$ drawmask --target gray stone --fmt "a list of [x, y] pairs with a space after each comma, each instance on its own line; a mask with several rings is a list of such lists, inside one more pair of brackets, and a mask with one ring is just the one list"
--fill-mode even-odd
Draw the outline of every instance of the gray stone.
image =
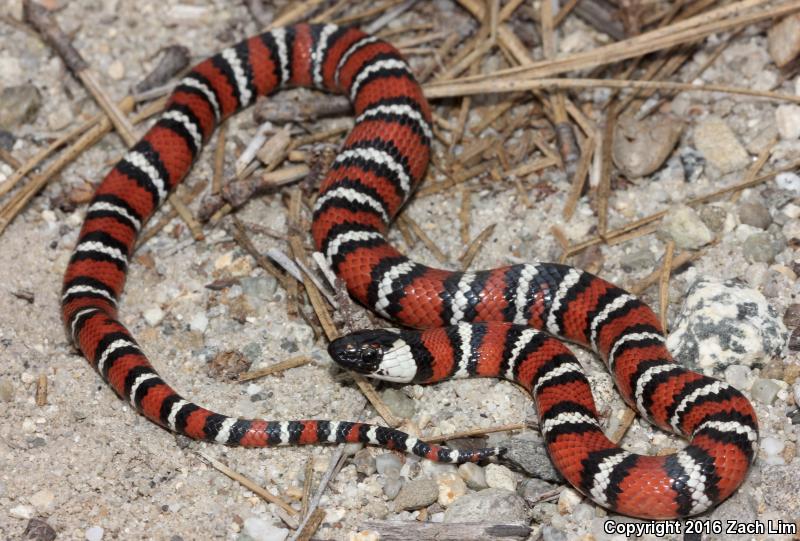
[[699, 210], [699, 215], [704, 224], [712, 231], [718, 233], [723, 231], [728, 213], [726, 209], [717, 205], [704, 205]]
[[5, 378], [0, 378], [0, 402], [9, 402], [13, 400], [14, 396], [14, 386], [10, 379], [3, 377]]
[[752, 384], [751, 393], [753, 399], [765, 404], [772, 404], [776, 398], [779, 391], [780, 391], [781, 387], [777, 381], [771, 379], [759, 378]]
[[742, 244], [742, 252], [745, 258], [752, 262], [757, 262], [772, 263], [776, 257], [783, 249], [782, 242], [766, 231], [759, 231], [748, 236]]
[[800, 106], [793, 104], [782, 104], [777, 107], [775, 111], [775, 121], [778, 132], [782, 138], [792, 140], [800, 138]]
[[515, 493], [510, 491], [494, 488], [491, 488], [465, 495], [452, 503], [445, 512], [444, 523], [490, 521], [495, 523], [506, 522], [523, 522], [528, 518], [524, 499]]
[[749, 165], [750, 161], [749, 155], [725, 121], [717, 117], [709, 117], [698, 124], [695, 129], [694, 136], [695, 145], [706, 160], [723, 174], [739, 170]]
[[366, 447], [357, 452], [353, 458], [353, 462], [358, 472], [368, 476], [376, 472], [376, 460], [372, 455], [372, 451]]
[[439, 492], [438, 485], [435, 480], [426, 477], [406, 482], [403, 486], [394, 501], [396, 509], [409, 510], [419, 509], [430, 505], [437, 501]]
[[12, 129], [31, 122], [34, 120], [42, 104], [42, 98], [38, 89], [33, 84], [23, 84], [23, 85], [7, 87], [0, 92], [0, 128], [7, 129]]
[[663, 224], [665, 233], [674, 240], [676, 247], [680, 249], [697, 249], [711, 242], [714, 238], [712, 233], [694, 210], [686, 205], [678, 205], [671, 210], [664, 219]]
[[649, 249], [643, 248], [638, 250], [633, 250], [622, 255], [620, 259], [620, 265], [624, 271], [629, 272], [652, 268], [655, 263], [655, 257]]
[[377, 455], [375, 458], [376, 471], [382, 475], [386, 475], [391, 471], [395, 471], [399, 474], [403, 464], [400, 458], [394, 453], [387, 452]]
[[459, 466], [458, 471], [459, 474], [465, 482], [468, 487], [474, 490], [479, 490], [487, 488], [488, 486], [484, 469], [476, 464], [468, 462]]
[[785, 190], [794, 194], [800, 194], [800, 175], [790, 172], [784, 172], [776, 175], [775, 180], [776, 185], [783, 190]]
[[763, 204], [755, 202], [744, 202], [739, 207], [739, 220], [741, 223], [766, 230], [772, 222], [772, 218], [768, 209]]
[[523, 497], [528, 503], [532, 504], [537, 503], [543, 496], [552, 492], [552, 490], [558, 485], [555, 485], [539, 479], [531, 478], [533, 479], [526, 479], [517, 486], [517, 493]]
[[788, 16], [770, 28], [768, 32], [768, 50], [771, 57], [775, 63], [779, 68], [783, 67], [790, 63], [800, 52], [800, 14], [794, 14]]
[[264, 301], [272, 300], [277, 289], [277, 280], [271, 276], [259, 276], [255, 277], [246, 277], [239, 279], [243, 294], [251, 299], [258, 299]]
[[787, 517], [800, 517], [800, 499], [798, 495], [800, 491], [800, 475], [797, 475], [797, 463], [784, 465], [766, 465], [761, 468], [761, 482], [758, 486], [762, 488], [765, 502], [768, 507]]
[[409, 419], [413, 417], [416, 410], [416, 406], [413, 400], [400, 390], [392, 388], [387, 388], [380, 393], [382, 399], [394, 416], [403, 419]]
[[543, 541], [567, 541], [567, 536], [564, 532], [549, 525], [543, 525], [541, 532]]
[[706, 161], [702, 154], [692, 147], [684, 147], [679, 154], [680, 159], [683, 170], [685, 182], [692, 183], [697, 181], [703, 173]]
[[561, 482], [562, 478], [552, 464], [547, 454], [543, 440], [538, 434], [528, 431], [513, 437], [498, 444], [499, 447], [504, 447], [508, 449], [507, 453], [504, 458], [508, 463], [520, 469], [530, 476], [552, 482]]
[[614, 130], [612, 150], [613, 161], [627, 177], [640, 177], [648, 175], [656, 171], [669, 156], [680, 138], [684, 124], [668, 117], [653, 115], [642, 121], [637, 121], [629, 117], [620, 118]]
[[779, 356], [787, 339], [787, 331], [777, 311], [761, 293], [735, 280], [722, 282], [701, 278], [689, 287], [682, 307], [667, 342], [668, 347], [678, 361], [692, 367], [711, 368], [721, 373], [730, 365], [739, 364], [750, 367], [767, 359]]
[[398, 476], [399, 477], [387, 477], [384, 484], [383, 488], [383, 492], [386, 497], [390, 500], [394, 500], [398, 495], [402, 488], [404, 484], [404, 480]]

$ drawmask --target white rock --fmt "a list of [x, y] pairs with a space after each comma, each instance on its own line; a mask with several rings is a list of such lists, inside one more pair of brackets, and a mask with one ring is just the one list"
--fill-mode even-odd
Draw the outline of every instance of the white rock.
[[[688, 366], [713, 367], [721, 371], [732, 365], [752, 366], [766, 359], [779, 356], [784, 346], [787, 335], [786, 327], [776, 309], [759, 291], [752, 289], [737, 281], [718, 282], [707, 278], [698, 278], [686, 292], [683, 305], [667, 340], [667, 347], [678, 361]], [[756, 381], [751, 392], [755, 394]]]
[[800, 176], [794, 173], [788, 172], [784, 172], [776, 175], [776, 183], [778, 187], [782, 189], [800, 194]]
[[251, 517], [244, 520], [243, 533], [247, 535], [255, 541], [284, 541], [289, 534], [289, 530], [277, 527], [263, 519], [255, 517]]
[[53, 492], [47, 489], [42, 489], [33, 494], [29, 499], [29, 502], [41, 512], [51, 510], [55, 496]]
[[125, 75], [125, 69], [123, 63], [118, 60], [114, 60], [110, 65], [107, 72], [109, 77], [114, 80], [121, 80]]
[[512, 471], [505, 466], [496, 464], [490, 464], [486, 466], [485, 471], [486, 482], [490, 488], [498, 488], [512, 491], [516, 491], [516, 480]]
[[101, 541], [104, 535], [104, 529], [99, 526], [92, 526], [85, 531], [85, 537], [86, 541]]
[[795, 381], [795, 382], [793, 386], [793, 392], [795, 403], [796, 405], [800, 406], [800, 378]]
[[156, 306], [148, 309], [144, 311], [143, 316], [147, 324], [151, 326], [156, 326], [163, 320], [164, 316], [163, 310], [160, 307]]
[[784, 139], [796, 139], [800, 138], [800, 106], [793, 104], [784, 104], [776, 107], [775, 114], [776, 126], [780, 135]]
[[694, 209], [685, 205], [677, 205], [670, 211], [664, 219], [663, 225], [666, 233], [675, 241], [676, 247], [683, 249], [697, 249], [707, 244], [713, 240], [713, 234], [702, 220]]
[[443, 507], [447, 507], [460, 497], [466, 493], [466, 485], [463, 479], [457, 473], [446, 473], [441, 475], [437, 478], [437, 482], [439, 491], [437, 502]]
[[762, 449], [767, 455], [771, 455], [776, 456], [783, 452], [785, 446], [785, 442], [777, 438], [770, 436], [761, 439], [760, 444]]
[[734, 387], [739, 390], [746, 391], [750, 390], [756, 378], [749, 367], [737, 364], [728, 366], [725, 370], [725, 380]]
[[702, 155], [723, 174], [729, 173], [743, 168], [749, 165], [750, 157], [745, 149], [738, 140], [734, 133], [725, 121], [717, 117], [709, 117], [698, 124], [695, 129], [694, 138], [695, 145]]
[[578, 504], [582, 501], [583, 497], [571, 488], [566, 488], [560, 493], [558, 501], [558, 512], [562, 515], [566, 515], [573, 512]]
[[12, 517], [22, 519], [29, 519], [34, 516], [35, 510], [33, 506], [27, 505], [17, 505], [9, 510], [9, 513]]
[[190, 324], [190, 329], [193, 331], [203, 333], [207, 329], [208, 323], [208, 319], [205, 313], [199, 312], [192, 317]]
[[458, 470], [459, 474], [465, 482], [468, 487], [474, 490], [481, 490], [488, 487], [485, 474], [483, 468], [471, 462], [467, 462], [459, 466]]

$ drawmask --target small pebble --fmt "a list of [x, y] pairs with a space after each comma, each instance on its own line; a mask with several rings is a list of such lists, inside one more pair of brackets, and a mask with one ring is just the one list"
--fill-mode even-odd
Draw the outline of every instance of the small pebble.
[[284, 541], [290, 533], [288, 529], [277, 527], [263, 519], [255, 517], [250, 517], [244, 520], [243, 533], [249, 536], [254, 541]]
[[101, 541], [104, 535], [104, 529], [99, 526], [90, 526], [85, 532], [85, 537], [86, 541]]
[[549, 525], [543, 525], [541, 532], [543, 541], [566, 541], [567, 537], [566, 533]]
[[163, 320], [164, 316], [163, 310], [160, 307], [156, 306], [145, 310], [143, 316], [147, 324], [151, 326], [157, 326]]
[[728, 366], [725, 370], [725, 380], [732, 386], [741, 391], [749, 391], [755, 380], [751, 369], [746, 366], [736, 364]]
[[375, 458], [375, 465], [377, 473], [384, 475], [391, 471], [397, 472], [398, 476], [404, 462], [394, 453], [387, 452], [377, 455]]
[[666, 234], [675, 241], [676, 247], [682, 249], [697, 249], [709, 243], [714, 239], [713, 235], [694, 209], [685, 205], [678, 205], [671, 210], [664, 219], [663, 227]]
[[3, 377], [5, 378], [0, 378], [0, 402], [9, 402], [13, 400], [14, 396], [14, 388], [13, 384], [10, 379]]
[[514, 491], [516, 490], [516, 480], [512, 471], [505, 466], [493, 463], [486, 466], [485, 471], [486, 482], [489, 487]]
[[775, 176], [775, 182], [778, 187], [784, 190], [792, 192], [795, 194], [800, 194], [800, 175], [790, 172], [783, 172]]
[[800, 15], [793, 14], [774, 24], [769, 30], [767, 35], [768, 39], [768, 50], [771, 57], [777, 66], [781, 68], [790, 63], [800, 52]]
[[764, 231], [760, 231], [747, 237], [742, 244], [742, 253], [749, 261], [758, 262], [772, 263], [777, 255], [782, 250], [769, 233]]
[[404, 480], [399, 476], [387, 476], [384, 483], [383, 490], [384, 495], [390, 500], [394, 500], [398, 495], [404, 484]]
[[489, 488], [484, 490], [464, 495], [446, 509], [444, 519], [444, 523], [463, 522], [479, 522], [483, 521], [495, 523], [508, 522], [521, 522], [527, 520], [527, 512], [524, 499], [513, 492], [496, 488]]
[[387, 388], [380, 392], [381, 398], [394, 416], [403, 419], [409, 419], [414, 416], [416, 409], [415, 402], [411, 399], [401, 390], [392, 388]]
[[27, 505], [17, 505], [9, 510], [9, 513], [12, 517], [22, 519], [29, 519], [34, 516], [35, 510], [33, 506]]
[[562, 515], [564, 515], [572, 513], [576, 507], [582, 501], [583, 497], [571, 488], [566, 488], [560, 493], [557, 505], [558, 512]]
[[550, 493], [556, 486], [540, 479], [530, 478], [532, 479], [526, 479], [519, 484], [517, 488], [517, 493], [521, 495], [525, 500], [531, 504], [537, 503], [543, 495]]
[[426, 477], [410, 481], [404, 484], [394, 501], [395, 509], [410, 510], [420, 509], [428, 506], [437, 501], [439, 494], [438, 484], [433, 479]]
[[702, 121], [695, 127], [694, 138], [695, 145], [705, 159], [723, 174], [739, 170], [749, 165], [750, 161], [749, 155], [727, 123], [719, 117], [709, 117]]
[[208, 323], [208, 319], [207, 315], [203, 312], [197, 312], [192, 318], [190, 324], [190, 329], [195, 332], [203, 333], [207, 329]]
[[791, 140], [800, 138], [800, 106], [793, 104], [782, 104], [777, 107], [775, 111], [775, 116], [776, 126], [781, 138]]
[[365, 448], [358, 451], [353, 458], [353, 462], [358, 472], [368, 476], [376, 472], [376, 461], [372, 454], [372, 450]]
[[767, 229], [772, 222], [772, 218], [768, 209], [763, 204], [752, 202], [741, 203], [739, 210], [739, 219], [741, 223], [762, 229]]
[[476, 464], [469, 462], [459, 465], [458, 472], [459, 474], [465, 482], [468, 487], [474, 490], [481, 490], [489, 487], [487, 483], [484, 469]]
[[107, 72], [110, 78], [114, 80], [121, 80], [125, 75], [125, 69], [123, 63], [118, 60], [114, 60], [110, 65]]
[[754, 399], [765, 404], [772, 404], [781, 388], [779, 384], [775, 380], [769, 379], [757, 379], [753, 384], [751, 390], [751, 394]]
[[10, 86], [5, 88], [0, 91], [0, 128], [6, 129], [12, 131], [19, 126], [33, 122], [42, 104], [42, 97], [37, 87], [31, 84], [24, 84], [17, 86]]
[[466, 493], [466, 485], [463, 479], [456, 473], [449, 473], [438, 476], [437, 481], [439, 490], [438, 503], [443, 507], [447, 507]]
[[42, 489], [33, 494], [29, 499], [29, 501], [38, 511], [43, 512], [50, 510], [53, 504], [55, 497], [54, 493], [47, 489]]

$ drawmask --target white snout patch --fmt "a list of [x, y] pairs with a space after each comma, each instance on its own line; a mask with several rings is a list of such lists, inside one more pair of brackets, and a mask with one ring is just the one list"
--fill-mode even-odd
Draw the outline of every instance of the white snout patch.
[[381, 380], [399, 383], [406, 383], [412, 381], [417, 371], [416, 363], [413, 356], [410, 345], [401, 339], [397, 339], [392, 345], [384, 354], [378, 369], [368, 376]]

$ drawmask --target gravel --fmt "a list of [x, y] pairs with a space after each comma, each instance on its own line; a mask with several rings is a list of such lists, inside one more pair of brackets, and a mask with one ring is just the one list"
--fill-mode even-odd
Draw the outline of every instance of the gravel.
[[[61, 279], [87, 205], [73, 200], [125, 151], [117, 136], [108, 136], [69, 165], [0, 236], [4, 264], [0, 319], [0, 397], [5, 417], [1, 427], [0, 531], [14, 540], [41, 514], [63, 539], [117, 539], [133, 534], [175, 541], [206, 538], [209, 532], [244, 541], [263, 535], [287, 536], [281, 512], [199, 460], [196, 450], [213, 455], [277, 495], [298, 494], [310, 459], [316, 484], [328, 466], [332, 447], [250, 449], [228, 448], [176, 438], [147, 421], [113, 393], [68, 343], [57, 309]], [[694, 92], [680, 94], [650, 116], [670, 115], [685, 126], [672, 151], [665, 140], [653, 156], [629, 156], [631, 179], [614, 175], [608, 205], [609, 230], [665, 209], [684, 218], [660, 234], [595, 247], [567, 260], [594, 266], [604, 278], [629, 288], [660, 267], [665, 238], [676, 238], [677, 255], [698, 245], [704, 250], [692, 263], [672, 271], [667, 322], [679, 361], [725, 378], [753, 398], [764, 446], [742, 489], [706, 518], [769, 516], [797, 517], [797, 435], [800, 422], [797, 351], [789, 349], [778, 316], [799, 297], [800, 176], [790, 171], [733, 197], [684, 208], [684, 202], [741, 181], [756, 156], [780, 137], [760, 175], [800, 156], [795, 107], [750, 97]], [[178, 219], [136, 251], [119, 313], [164, 377], [188, 398], [223, 413], [280, 420], [319, 418], [381, 422], [356, 388], [331, 370], [324, 343], [302, 318], [289, 315], [286, 292], [231, 240], [224, 228], [204, 227], [206, 240], [196, 242]], [[537, 501], [560, 483], [535, 429], [518, 434], [492, 434], [488, 444], [510, 447], [515, 492], [487, 487], [489, 469], [476, 465], [436, 468], [392, 452], [355, 449], [321, 500], [327, 516], [314, 538], [349, 540], [366, 520], [513, 520], [530, 523], [541, 537], [579, 539], [595, 533], [601, 510], [586, 499], [561, 516], [555, 503]], [[154, 67], [164, 46], [183, 45], [198, 59], [259, 30], [244, 2], [60, 2], [54, 14], [115, 100], [121, 98]], [[558, 260], [564, 251], [549, 231], [559, 225], [574, 245], [597, 233], [595, 198], [582, 196], [570, 221], [562, 217], [571, 179], [553, 167], [520, 179], [520, 189], [532, 204], [526, 206], [516, 185], [504, 178], [471, 180], [470, 238], [497, 224], [470, 268], [490, 268], [521, 261]], [[24, 87], [19, 106], [0, 98], [14, 125], [0, 125], [0, 145], [20, 160], [27, 160], [98, 108], [45, 43], [14, 25], [0, 25], [0, 89]], [[380, 390], [396, 412], [427, 436], [535, 419], [531, 398], [508, 382], [465, 380], [434, 385]], [[697, 81], [796, 93], [800, 78], [781, 75], [766, 51], [791, 51], [800, 33], [790, 31], [799, 19], [790, 16], [764, 39], [766, 23], [737, 34]], [[406, 210], [455, 266], [465, 247], [459, 231], [460, 194], [457, 189], [412, 201]], [[209, 362], [222, 355], [257, 369], [299, 354], [315, 362], [245, 386], [209, 371]], [[253, 199], [236, 214], [243, 223], [286, 232], [285, 189]], [[416, 3], [410, 22], [445, 23], [465, 35], [478, 29], [473, 19], [450, 0]], [[611, 416], [623, 405], [601, 363], [586, 350], [574, 349], [587, 370], [599, 410]], [[225, 178], [233, 177], [233, 159], [258, 129], [250, 112], [228, 119]], [[655, 452], [682, 444], [637, 421], [626, 436], [626, 445]], [[559, 30], [577, 50], [607, 41], [570, 15]], [[707, 305], [694, 303], [697, 282], [727, 284], [733, 279], [738, 291]], [[590, 110], [609, 94], [601, 89], [571, 94], [576, 105], [600, 127], [603, 114]], [[419, 481], [429, 488], [421, 509], [394, 508], [403, 488]], [[675, 77], [689, 76], [728, 35], [708, 38]], [[187, 183], [205, 183], [212, 176], [213, 148], [201, 153]], [[514, 135], [510, 144], [526, 144], [526, 135], [539, 135], [551, 146], [551, 133], [540, 129], [538, 112], [530, 126]], [[496, 98], [475, 96], [463, 139]], [[462, 100], [447, 100], [433, 105], [437, 117], [454, 124]], [[250, 230], [258, 251], [287, 250], [283, 240]], [[47, 405], [37, 406], [33, 399], [40, 374], [48, 378]], [[408, 251], [418, 262], [438, 263], [419, 242]], [[335, 121], [303, 122], [309, 133], [324, 131]], [[436, 143], [445, 165], [458, 162], [443, 144]], [[12, 0], [3, 15], [18, 18], [22, 2]], [[513, 16], [517, 29], [533, 26], [519, 10]], [[657, 287], [642, 293], [650, 306], [657, 306]], [[411, 55], [416, 70], [432, 59], [429, 55]], [[492, 126], [500, 131], [508, 118], [528, 112], [514, 110]], [[0, 184], [14, 170], [0, 161]], [[287, 2], [263, 3], [271, 16]], [[446, 180], [434, 167], [425, 183]], [[17, 291], [35, 292], [33, 302], [12, 295]], [[535, 146], [529, 145], [527, 160], [540, 159]], [[402, 235], [393, 227], [391, 239], [402, 247]], [[537, 56], [541, 51], [535, 38], [529, 45]], [[406, 15], [389, 24], [408, 24]]]

